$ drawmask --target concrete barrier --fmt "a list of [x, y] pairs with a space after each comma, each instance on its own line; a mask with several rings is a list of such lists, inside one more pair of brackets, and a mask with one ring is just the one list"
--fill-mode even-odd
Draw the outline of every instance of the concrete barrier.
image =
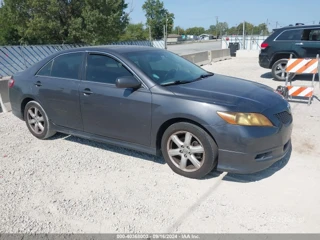
[[9, 93], [8, 84], [10, 77], [5, 77], [0, 79], [0, 112], [7, 112], [11, 111], [11, 106], [9, 97]]
[[258, 58], [259, 56], [260, 50], [237, 50], [236, 53], [236, 57], [241, 58]]
[[196, 64], [202, 66], [200, 65], [205, 65], [210, 63], [209, 55], [208, 51], [204, 51], [206, 52], [201, 52], [190, 54], [180, 56]]
[[230, 49], [221, 49], [219, 50], [215, 50], [209, 51], [209, 59], [211, 59], [211, 62], [215, 62], [224, 60], [231, 59], [231, 56]]
[[200, 66], [204, 65], [209, 64], [212, 62], [215, 62], [230, 59], [231, 57], [230, 53], [230, 49], [221, 49], [217, 50], [214, 50], [202, 52], [195, 53], [191, 54], [182, 55], [180, 56]]

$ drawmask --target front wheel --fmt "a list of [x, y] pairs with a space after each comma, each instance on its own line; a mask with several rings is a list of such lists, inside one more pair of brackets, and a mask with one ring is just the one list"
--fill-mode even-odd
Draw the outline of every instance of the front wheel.
[[[287, 74], [286, 71], [286, 66], [288, 62], [288, 59], [280, 59], [273, 64], [272, 69], [272, 75], [275, 80], [280, 81], [286, 81]], [[291, 81], [295, 76], [295, 74], [293, 73], [289, 73], [289, 81]]]
[[197, 179], [202, 178], [212, 171], [217, 162], [218, 150], [217, 146], [210, 135], [200, 127], [189, 123], [177, 123], [170, 126], [163, 135], [162, 139], [161, 148], [164, 159], [173, 171], [178, 174], [190, 178], [195, 178]]
[[40, 139], [45, 139], [50, 137], [54, 135], [56, 132], [52, 130], [51, 124], [46, 113], [42, 107], [38, 102], [34, 101], [29, 101], [25, 107], [24, 114], [24, 118], [27, 126], [32, 135]]

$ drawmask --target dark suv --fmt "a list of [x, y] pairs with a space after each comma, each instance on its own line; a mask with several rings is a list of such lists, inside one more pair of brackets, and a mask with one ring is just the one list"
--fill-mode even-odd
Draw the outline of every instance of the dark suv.
[[[294, 58], [315, 58], [320, 52], [320, 25], [297, 25], [295, 26], [290, 26], [274, 30], [272, 34], [261, 44], [261, 51], [259, 57], [259, 63], [261, 67], [265, 68], [272, 69], [272, 75], [276, 81], [277, 80], [284, 81], [286, 78], [285, 67], [290, 56], [292, 53]], [[295, 75], [291, 75], [290, 78], [291, 78]]]

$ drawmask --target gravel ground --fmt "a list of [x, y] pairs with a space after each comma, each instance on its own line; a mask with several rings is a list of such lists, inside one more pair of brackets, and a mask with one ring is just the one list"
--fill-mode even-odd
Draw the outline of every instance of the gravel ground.
[[[304, 104], [292, 103], [294, 117], [293, 148], [291, 153], [284, 159], [270, 168], [257, 174], [241, 175], [213, 172], [205, 180], [192, 180], [174, 174], [162, 159], [128, 150], [60, 134], [49, 140], [41, 141], [32, 137], [24, 123], [9, 113], [0, 113], [0, 233], [130, 233], [137, 232], [159, 233], [172, 232], [197, 233], [320, 233], [320, 193], [318, 185], [320, 181], [320, 154], [319, 145], [320, 121], [319, 100], [315, 99], [310, 107]], [[205, 68], [214, 72], [240, 77], [277, 87], [280, 83], [272, 80], [267, 70], [259, 68], [256, 59], [233, 59], [228, 61], [219, 62]], [[297, 83], [306, 83], [306, 81], [297, 81]], [[319, 96], [319, 86], [316, 95]]]

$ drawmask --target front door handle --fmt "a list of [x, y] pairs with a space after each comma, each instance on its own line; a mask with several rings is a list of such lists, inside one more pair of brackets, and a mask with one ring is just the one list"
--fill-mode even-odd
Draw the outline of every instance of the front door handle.
[[42, 86], [42, 85], [41, 81], [37, 81], [34, 85], [38, 87]]
[[302, 46], [304, 44], [302, 43], [295, 43], [295, 45]]
[[84, 96], [85, 95], [90, 95], [94, 93], [88, 88], [85, 88], [83, 91]]

